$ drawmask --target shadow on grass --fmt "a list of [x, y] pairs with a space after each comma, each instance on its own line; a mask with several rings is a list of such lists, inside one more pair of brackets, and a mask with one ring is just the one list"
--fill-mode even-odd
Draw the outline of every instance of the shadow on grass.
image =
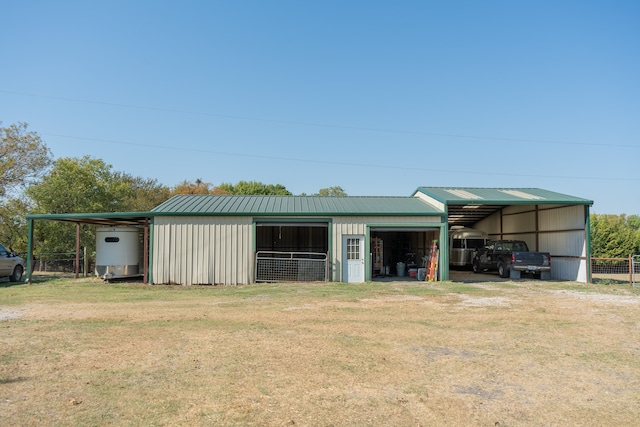
[[23, 377], [17, 377], [15, 378], [0, 378], [0, 385], [16, 383], [27, 381], [27, 378]]
[[[38, 284], [50, 282], [61, 279], [71, 279], [75, 277], [75, 275], [71, 275], [59, 274], [56, 275], [52, 274], [33, 274], [31, 278], [31, 284]], [[8, 287], [29, 285], [30, 283], [23, 280], [18, 282], [12, 282], [7, 278], [0, 278], [0, 288], [8, 288]]]
[[608, 278], [592, 278], [592, 282], [593, 284], [602, 285], [630, 285], [630, 284], [629, 280], [620, 280]]

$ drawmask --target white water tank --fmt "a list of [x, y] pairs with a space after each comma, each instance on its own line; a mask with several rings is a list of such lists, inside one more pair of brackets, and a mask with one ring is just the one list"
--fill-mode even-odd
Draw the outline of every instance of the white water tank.
[[141, 275], [140, 261], [141, 257], [140, 246], [140, 229], [133, 227], [101, 227], [96, 229], [96, 275], [104, 279], [111, 279], [136, 276]]

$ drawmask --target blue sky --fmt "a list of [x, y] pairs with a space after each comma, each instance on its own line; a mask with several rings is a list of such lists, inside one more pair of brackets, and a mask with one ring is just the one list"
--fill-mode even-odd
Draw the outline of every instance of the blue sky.
[[0, 69], [0, 119], [4, 125], [23, 121], [40, 134], [56, 158], [89, 155], [103, 159], [115, 169], [171, 186], [197, 178], [215, 184], [252, 180], [283, 185], [294, 194], [317, 192], [321, 188], [340, 186], [350, 195], [411, 195], [418, 186], [487, 187], [537, 187], [594, 200], [592, 212], [640, 215], [640, 1], [280, 1], [40, 1], [27, 0], [3, 4], [1, 33], [3, 60]]

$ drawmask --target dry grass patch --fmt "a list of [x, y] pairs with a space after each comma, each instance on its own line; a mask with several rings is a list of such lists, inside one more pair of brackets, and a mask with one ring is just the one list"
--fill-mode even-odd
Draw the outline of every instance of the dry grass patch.
[[185, 288], [70, 280], [0, 288], [0, 425], [444, 425], [635, 425], [640, 417], [640, 334], [639, 330], [640, 298], [636, 289], [546, 282], [511, 282], [484, 284], [408, 283], [257, 285], [234, 288], [201, 287]]

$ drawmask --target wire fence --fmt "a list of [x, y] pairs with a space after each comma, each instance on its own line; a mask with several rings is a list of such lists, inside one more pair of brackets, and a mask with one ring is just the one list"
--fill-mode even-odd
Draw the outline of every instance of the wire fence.
[[[75, 274], [76, 270], [76, 252], [61, 252], [59, 253], [48, 253], [34, 254], [34, 258], [32, 261], [32, 271], [34, 274], [55, 275], [62, 275], [60, 276]], [[84, 254], [81, 253], [79, 259], [78, 270], [81, 275], [87, 275], [89, 268], [86, 264]]]
[[595, 283], [627, 283], [631, 286], [635, 286], [640, 284], [640, 255], [631, 255], [626, 258], [603, 258], [591, 257], [591, 267], [592, 281]]

